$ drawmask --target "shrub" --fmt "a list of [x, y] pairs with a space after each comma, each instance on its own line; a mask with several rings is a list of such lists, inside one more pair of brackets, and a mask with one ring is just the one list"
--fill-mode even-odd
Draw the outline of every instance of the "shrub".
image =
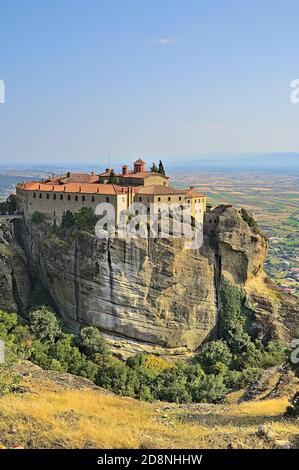
[[254, 367], [248, 367], [241, 371], [232, 370], [228, 371], [224, 378], [224, 381], [228, 389], [235, 391], [246, 387], [252, 384], [258, 380], [262, 373], [262, 369]]
[[96, 327], [91, 326], [82, 329], [80, 333], [79, 340], [79, 345], [80, 349], [86, 356], [91, 357], [98, 353], [104, 355], [108, 353], [107, 345], [105, 340]]
[[62, 228], [69, 228], [74, 226], [75, 224], [75, 217], [73, 213], [71, 211], [67, 210], [65, 214], [63, 215], [62, 222]]
[[202, 366], [206, 373], [213, 374], [224, 373], [230, 365], [232, 360], [232, 355], [228, 346], [225, 341], [221, 340], [217, 340], [205, 344], [197, 356], [196, 359]]
[[220, 314], [219, 325], [220, 335], [227, 343], [231, 351], [236, 354], [240, 354], [245, 351], [251, 342], [251, 338], [247, 332], [249, 320], [252, 313], [246, 307], [246, 296], [242, 290], [223, 280], [223, 286], [221, 290], [221, 294], [222, 306]]
[[191, 386], [192, 396], [193, 401], [198, 402], [208, 402], [217, 403], [222, 401], [227, 392], [227, 389], [222, 375], [206, 375], [194, 381]]
[[29, 321], [30, 329], [34, 335], [42, 341], [56, 342], [54, 341], [62, 335], [61, 325], [54, 312], [50, 310], [44, 306], [43, 306], [29, 313]]
[[83, 230], [93, 230], [95, 227], [97, 219], [94, 214], [93, 209], [88, 207], [84, 207], [77, 211], [74, 215], [75, 225], [78, 229]]
[[181, 403], [188, 403], [192, 401], [192, 397], [188, 387], [187, 377], [179, 366], [164, 370], [157, 378], [156, 385], [154, 391], [154, 395], [156, 399], [165, 400], [170, 402]]

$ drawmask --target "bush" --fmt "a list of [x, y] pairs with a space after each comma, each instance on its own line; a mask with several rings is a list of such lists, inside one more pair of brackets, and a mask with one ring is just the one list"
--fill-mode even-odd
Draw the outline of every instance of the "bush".
[[67, 210], [65, 214], [63, 215], [62, 222], [62, 228], [69, 228], [74, 226], [75, 224], [75, 217], [73, 213], [71, 211]]
[[214, 374], [223, 373], [228, 369], [231, 363], [232, 359], [232, 355], [228, 346], [225, 341], [221, 340], [217, 340], [208, 343], [204, 345], [200, 352], [197, 356], [196, 359], [202, 366], [206, 373], [210, 374]]
[[223, 286], [221, 290], [221, 296], [222, 306], [220, 314], [219, 325], [220, 335], [227, 343], [232, 353], [240, 354], [247, 350], [248, 346], [251, 342], [251, 339], [247, 331], [252, 314], [252, 312], [248, 310], [245, 304], [246, 302], [246, 297], [244, 292], [226, 281], [223, 281]]
[[241, 371], [233, 370], [228, 371], [224, 378], [224, 381], [228, 389], [235, 391], [242, 389], [252, 384], [258, 380], [262, 373], [261, 369], [253, 367], [248, 367]]
[[157, 378], [155, 387], [153, 391], [156, 399], [164, 400], [166, 401], [178, 403], [188, 403], [192, 401], [192, 397], [190, 392], [188, 388], [189, 384], [187, 379], [187, 375], [184, 373], [184, 369], [182, 365], [179, 364], [174, 367], [165, 370], [159, 374]]
[[248, 345], [246, 353], [243, 353], [243, 362], [246, 366], [250, 366], [258, 368], [265, 369], [273, 366], [282, 364], [286, 361], [287, 357], [286, 352], [286, 348], [280, 342], [274, 341], [269, 342], [265, 348], [260, 341], [257, 341]]
[[199, 379], [194, 381], [191, 387], [192, 393], [192, 397], [193, 401], [198, 402], [208, 402], [217, 403], [223, 400], [227, 392], [227, 389], [222, 375], [215, 375], [206, 375]]
[[80, 349], [85, 355], [92, 358], [95, 354], [99, 354], [106, 355], [108, 351], [105, 339], [102, 336], [99, 331], [96, 327], [91, 326], [82, 329], [80, 333], [79, 340], [79, 345]]
[[54, 312], [43, 306], [29, 313], [29, 321], [30, 329], [35, 336], [42, 341], [56, 342], [54, 341], [60, 337], [62, 333], [60, 321], [57, 318]]
[[83, 230], [94, 230], [97, 220], [96, 216], [95, 216], [93, 211], [92, 208], [87, 207], [83, 207], [78, 211], [74, 214], [75, 225], [78, 229]]

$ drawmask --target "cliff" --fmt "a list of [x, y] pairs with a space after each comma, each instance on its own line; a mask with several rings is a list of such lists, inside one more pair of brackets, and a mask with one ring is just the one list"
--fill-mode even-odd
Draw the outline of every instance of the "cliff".
[[21, 311], [29, 306], [30, 302], [30, 292], [31, 288], [29, 272], [26, 256], [16, 240], [14, 233], [14, 226], [1, 221], [0, 226], [0, 309], [10, 312], [17, 311]]
[[166, 239], [108, 240], [101, 241], [88, 232], [67, 233], [59, 239], [55, 236], [45, 237], [31, 227], [31, 246], [29, 255], [36, 271], [49, 291], [66, 323], [75, 330], [87, 324], [95, 325], [108, 334], [111, 341], [115, 337], [115, 348], [136, 350], [144, 348], [158, 352], [161, 347], [172, 353], [196, 349], [206, 338], [217, 334], [217, 316], [220, 305], [221, 278], [245, 289], [249, 303], [256, 313], [256, 334], [262, 337], [287, 339], [289, 331], [298, 324], [296, 304], [291, 301], [283, 302], [289, 309], [288, 320], [284, 319], [281, 296], [270, 286], [263, 269], [267, 248], [267, 242], [264, 236], [248, 223], [237, 209], [229, 206], [220, 206], [207, 215], [204, 243], [200, 250], [188, 250], [184, 248], [185, 240], [173, 238]]
[[[20, 227], [21, 243], [27, 255], [28, 267], [19, 252], [15, 250], [14, 265], [14, 275], [6, 285], [7, 292], [18, 283], [17, 278], [24, 276], [24, 289], [20, 305], [28, 304], [28, 269], [33, 277], [40, 279], [54, 301], [60, 314], [68, 326], [75, 331], [86, 325], [96, 325], [104, 332], [113, 350], [123, 353], [142, 351], [167, 354], [184, 354], [194, 351], [204, 340], [217, 336], [218, 313], [221, 306], [220, 293], [223, 278], [245, 290], [248, 304], [256, 316], [251, 328], [256, 336], [266, 339], [273, 338], [287, 340], [299, 325], [298, 301], [291, 297], [283, 297], [271, 284], [264, 273], [263, 266], [267, 250], [267, 242], [265, 238], [244, 214], [231, 206], [220, 206], [206, 216], [204, 243], [200, 249], [185, 249], [185, 240], [171, 237], [167, 239], [99, 240], [90, 232], [62, 231], [58, 235], [46, 225]], [[13, 304], [15, 296], [6, 296]], [[7, 257], [4, 266], [11, 266]]]

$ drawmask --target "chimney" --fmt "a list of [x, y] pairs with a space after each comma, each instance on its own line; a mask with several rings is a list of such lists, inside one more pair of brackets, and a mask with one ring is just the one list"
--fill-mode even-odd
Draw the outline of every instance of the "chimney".
[[125, 175], [128, 173], [128, 166], [127, 165], [123, 165], [122, 168], [122, 174]]

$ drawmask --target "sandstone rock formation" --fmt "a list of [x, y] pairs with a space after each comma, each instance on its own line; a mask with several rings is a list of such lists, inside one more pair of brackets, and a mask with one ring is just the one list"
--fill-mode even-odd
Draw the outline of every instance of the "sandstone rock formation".
[[5, 223], [1, 222], [0, 227], [0, 308], [9, 312], [18, 311], [22, 310], [28, 306], [30, 302], [30, 279], [25, 255], [14, 237], [14, 230], [13, 225], [9, 225]]
[[[220, 206], [206, 215], [204, 243], [200, 249], [186, 249], [185, 240], [171, 237], [167, 239], [144, 239], [126, 240], [114, 239], [98, 240], [92, 233], [67, 231], [59, 235], [43, 226], [23, 226], [22, 244], [27, 255], [29, 270], [33, 277], [40, 279], [52, 298], [60, 314], [68, 326], [75, 331], [86, 325], [97, 325], [107, 337], [113, 350], [134, 352], [141, 351], [168, 354], [184, 354], [194, 351], [204, 340], [217, 336], [218, 313], [221, 306], [220, 292], [222, 280], [225, 279], [245, 290], [249, 306], [255, 313], [255, 322], [252, 326], [254, 333], [262, 339], [288, 339], [293, 331], [299, 327], [298, 301], [291, 297], [285, 298], [272, 286], [264, 272], [263, 265], [267, 250], [267, 240], [244, 216], [242, 212], [230, 206]], [[21, 296], [20, 306], [27, 304], [29, 283], [22, 249], [15, 249], [13, 260], [6, 256], [2, 272], [2, 284], [8, 304], [14, 305], [16, 297], [8, 292], [20, 292], [12, 287], [18, 285], [20, 277], [24, 278], [24, 291]], [[11, 271], [12, 262], [14, 266], [13, 275], [3, 274]]]

